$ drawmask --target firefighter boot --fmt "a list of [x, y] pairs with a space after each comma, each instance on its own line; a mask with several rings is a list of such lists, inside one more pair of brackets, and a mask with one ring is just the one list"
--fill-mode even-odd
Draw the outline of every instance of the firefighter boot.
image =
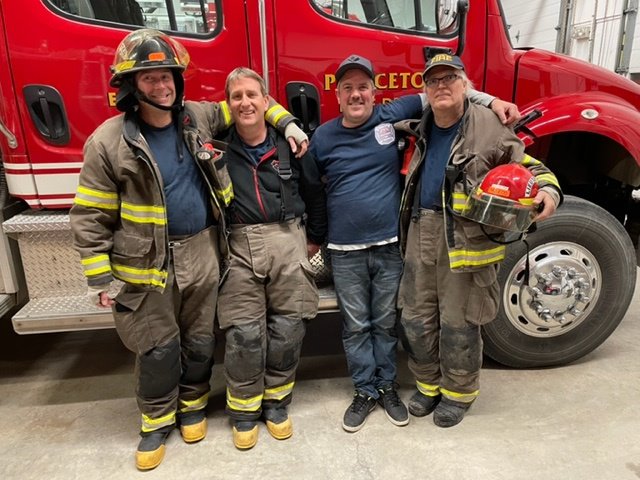
[[254, 421], [235, 421], [232, 428], [233, 436], [233, 442], [236, 448], [242, 450], [247, 450], [252, 448], [256, 445], [258, 438], [258, 424]]
[[149, 432], [141, 432], [142, 439], [140, 441], [136, 453], [136, 467], [140, 470], [148, 470], [156, 468], [163, 460], [165, 453], [165, 444], [168, 436], [175, 426], [171, 425], [160, 429]]
[[409, 400], [408, 409], [412, 416], [421, 417], [428, 415], [434, 411], [441, 399], [441, 395], [429, 396], [423, 394], [417, 390]]
[[268, 431], [275, 439], [282, 440], [287, 439], [292, 436], [293, 433], [292, 424], [285, 406], [281, 406], [274, 408], [269, 408], [265, 407], [263, 411], [263, 415]]
[[205, 414], [205, 409], [183, 413], [179, 414], [180, 432], [184, 441], [187, 443], [194, 443], [204, 439], [207, 433], [207, 420]]
[[451, 427], [461, 422], [466, 412], [472, 404], [453, 401], [443, 397], [435, 409], [433, 418], [435, 426], [436, 425], [443, 428]]

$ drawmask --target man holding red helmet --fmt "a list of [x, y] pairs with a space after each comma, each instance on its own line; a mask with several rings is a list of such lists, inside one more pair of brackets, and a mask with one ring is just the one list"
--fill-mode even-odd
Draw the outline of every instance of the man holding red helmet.
[[524, 231], [533, 220], [540, 221], [550, 216], [562, 200], [562, 195], [557, 179], [543, 164], [524, 153], [524, 146], [512, 130], [502, 125], [495, 115], [468, 102], [465, 94], [471, 86], [460, 57], [442, 53], [429, 58], [423, 75], [429, 104], [421, 120], [409, 120], [396, 124], [396, 128], [417, 137], [416, 148], [409, 164], [401, 206], [400, 243], [406, 260], [398, 297], [398, 306], [402, 309], [401, 336], [409, 357], [409, 366], [416, 378], [417, 390], [409, 401], [409, 412], [418, 418], [434, 411], [434, 423], [441, 427], [450, 427], [459, 423], [479, 392], [479, 376], [482, 360], [482, 343], [480, 327], [494, 319], [499, 305], [498, 263], [504, 259], [505, 245], [498, 242], [506, 230]]

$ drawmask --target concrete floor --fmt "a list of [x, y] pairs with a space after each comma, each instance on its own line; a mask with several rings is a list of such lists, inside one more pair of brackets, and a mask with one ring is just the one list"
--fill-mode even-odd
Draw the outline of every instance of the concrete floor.
[[[146, 478], [198, 479], [389, 479], [404, 478], [544, 480], [640, 479], [640, 416], [636, 405], [640, 394], [640, 292], [638, 287], [630, 312], [615, 333], [596, 351], [571, 365], [552, 369], [514, 370], [486, 361], [481, 375], [482, 393], [461, 425], [447, 430], [434, 427], [431, 417], [412, 419], [408, 427], [393, 427], [379, 407], [370, 416], [362, 431], [349, 435], [341, 429], [341, 418], [353, 392], [340, 348], [338, 318], [317, 320], [309, 329], [291, 411], [295, 433], [288, 441], [274, 441], [262, 426], [258, 445], [252, 450], [240, 453], [232, 445], [229, 425], [224, 413], [224, 385], [219, 365], [215, 368], [207, 438], [196, 445], [185, 445], [176, 431], [168, 440], [165, 460], [154, 472], [138, 473], [133, 462], [139, 417], [133, 395], [132, 356], [121, 345], [114, 330], [19, 337], [4, 323], [0, 328], [0, 470], [1, 479], [113, 479]], [[414, 389], [401, 352], [399, 381], [402, 396], [406, 400]]]

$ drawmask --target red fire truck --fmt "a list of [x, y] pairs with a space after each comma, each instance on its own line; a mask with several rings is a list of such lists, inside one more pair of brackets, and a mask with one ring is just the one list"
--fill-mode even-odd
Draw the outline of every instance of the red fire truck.
[[[115, 91], [107, 86], [116, 45], [130, 31], [143, 26], [161, 29], [175, 35], [189, 50], [192, 61], [186, 73], [186, 96], [191, 99], [222, 100], [225, 75], [236, 66], [246, 65], [265, 75], [271, 94], [300, 118], [310, 135], [320, 123], [338, 114], [333, 73], [341, 60], [353, 52], [370, 58], [376, 67], [377, 101], [384, 102], [403, 94], [420, 91], [425, 47], [459, 50], [477, 88], [516, 103], [525, 114], [538, 109], [543, 115], [527, 125], [520, 133], [530, 153], [543, 161], [556, 173], [568, 198], [558, 212], [528, 237], [531, 276], [524, 282], [525, 244], [512, 244], [501, 270], [502, 304], [498, 318], [484, 328], [485, 352], [504, 364], [521, 367], [563, 364], [575, 360], [596, 348], [612, 333], [626, 313], [634, 292], [640, 209], [633, 193], [640, 185], [640, 87], [625, 78], [583, 62], [537, 49], [513, 49], [499, 0], [177, 0], [25, 0], [0, 2], [0, 128], [2, 232], [0, 239], [1, 314], [17, 305], [25, 305], [12, 319], [18, 334], [112, 327], [111, 314], [88, 305], [79, 260], [71, 245], [67, 211], [73, 201], [85, 139], [104, 119], [117, 113], [114, 105]], [[320, 305], [325, 310], [336, 309], [333, 298], [325, 294]]]

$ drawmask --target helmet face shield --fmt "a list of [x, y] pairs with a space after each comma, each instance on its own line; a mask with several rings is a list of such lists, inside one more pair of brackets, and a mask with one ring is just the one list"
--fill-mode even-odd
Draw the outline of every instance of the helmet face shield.
[[535, 178], [529, 170], [520, 164], [505, 164], [494, 168], [488, 172], [479, 186], [475, 188], [468, 198], [461, 216], [482, 224], [513, 232], [525, 232], [531, 224], [536, 214], [533, 201], [539, 189]]
[[535, 216], [535, 212], [532, 202], [528, 205], [495, 196], [487, 195], [478, 188], [478, 191], [469, 197], [462, 216], [482, 224], [498, 228], [504, 230], [518, 232], [525, 232], [531, 224]]
[[176, 69], [181, 72], [185, 70], [190, 60], [189, 54], [181, 44], [167, 35], [159, 31], [151, 29], [141, 29], [133, 32], [123, 39], [116, 51], [114, 62], [111, 68], [112, 76], [110, 83], [111, 87], [119, 87], [122, 83], [123, 76], [139, 71], [158, 68], [167, 68]]

